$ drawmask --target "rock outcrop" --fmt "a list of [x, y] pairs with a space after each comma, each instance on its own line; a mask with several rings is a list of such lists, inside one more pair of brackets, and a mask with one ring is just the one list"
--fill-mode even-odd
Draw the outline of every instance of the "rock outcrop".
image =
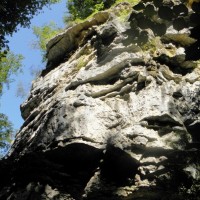
[[13, 200], [61, 199], [72, 200], [104, 200], [108, 199], [119, 200], [146, 200], [199, 199], [200, 193], [200, 107], [200, 38], [199, 34], [200, 26], [200, 3], [195, 1], [189, 5], [185, 2], [177, 0], [144, 0], [132, 8], [129, 3], [124, 2], [109, 10], [97, 13], [92, 19], [69, 28], [51, 40], [47, 45], [47, 53], [48, 63], [46, 68], [33, 83], [29, 98], [21, 106], [22, 115], [25, 121], [17, 135], [14, 143], [6, 158], [0, 161], [0, 199]]

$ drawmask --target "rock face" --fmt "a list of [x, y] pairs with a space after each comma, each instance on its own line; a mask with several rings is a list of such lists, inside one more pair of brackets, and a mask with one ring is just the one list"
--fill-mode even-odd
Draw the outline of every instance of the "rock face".
[[92, 19], [69, 28], [49, 42], [47, 55], [48, 61], [47, 67], [33, 83], [30, 95], [21, 107], [22, 115], [25, 121], [17, 135], [14, 143], [7, 157], [0, 161], [0, 199], [17, 200], [63, 199], [68, 200], [104, 200], [108, 199], [119, 200], [144, 200], [199, 199], [200, 193], [200, 132], [200, 63], [200, 40], [199, 36], [200, 24], [200, 3], [194, 2], [189, 6], [182, 1], [158, 0], [150, 1], [144, 0], [132, 8], [126, 1], [107, 11], [97, 13]]

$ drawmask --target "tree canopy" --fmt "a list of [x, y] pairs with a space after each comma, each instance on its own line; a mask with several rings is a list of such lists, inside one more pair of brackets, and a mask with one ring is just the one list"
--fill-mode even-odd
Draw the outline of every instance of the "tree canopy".
[[[5, 150], [6, 152], [9, 146], [9, 143], [11, 139], [13, 132], [13, 127], [10, 121], [9, 121], [7, 116], [1, 113], [0, 114], [0, 146], [1, 150], [3, 148], [5, 153]], [[1, 157], [2, 152], [0, 149], [0, 159]]]
[[14, 74], [18, 72], [21, 66], [21, 62], [23, 58], [23, 56], [19, 54], [17, 55], [11, 52], [8, 52], [6, 57], [2, 57], [1, 59], [0, 66], [0, 95], [2, 94], [3, 84], [8, 84], [12, 81], [9, 77], [12, 75], [10, 74]]
[[47, 24], [43, 25], [42, 27], [34, 26], [33, 28], [33, 32], [36, 36], [38, 40], [33, 43], [33, 47], [37, 49], [40, 49], [41, 52], [43, 57], [43, 61], [47, 60], [46, 59], [45, 54], [46, 56], [46, 45], [49, 40], [53, 37], [57, 35], [61, 30], [53, 21], [52, 21]]
[[16, 1], [10, 0], [1, 0], [0, 3], [0, 16], [1, 14], [0, 23], [0, 51], [4, 48], [8, 48], [8, 44], [7, 46], [8, 41], [6, 41], [5, 36], [7, 35], [11, 35], [18, 30], [18, 25], [22, 27], [27, 27], [30, 25], [30, 21], [33, 17], [34, 15], [38, 13], [38, 11], [42, 9], [44, 5], [48, 5], [52, 3], [58, 2], [60, 0], [14, 0]]
[[79, 19], [83, 19], [87, 17], [91, 14], [95, 12], [96, 11], [98, 11], [109, 8], [112, 5], [117, 1], [115, 0], [68, 0], [67, 6], [72, 20]]
[[[6, 83], [8, 85], [12, 81], [10, 77], [12, 74], [16, 74], [22, 66], [22, 62], [23, 56], [21, 55], [17, 55], [9, 51], [9, 47], [8, 42], [9, 42], [5, 37], [13, 34], [13, 33], [18, 31], [19, 27], [29, 27], [31, 20], [35, 14], [36, 15], [45, 5], [50, 5], [50, 4], [59, 2], [61, 0], [14, 0], [16, 1], [10, 0], [1, 0], [0, 3], [0, 61], [0, 96], [2, 95], [3, 87]], [[13, 133], [13, 128], [11, 123], [6, 115], [0, 112], [0, 150], [4, 147], [4, 150], [9, 146], [8, 143], [12, 133]], [[2, 151], [0, 151], [0, 155], [1, 156]]]

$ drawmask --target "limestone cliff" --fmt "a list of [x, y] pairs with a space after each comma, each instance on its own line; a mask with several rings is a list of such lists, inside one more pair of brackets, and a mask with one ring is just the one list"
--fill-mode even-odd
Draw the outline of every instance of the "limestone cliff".
[[146, 200], [199, 199], [200, 193], [200, 161], [199, 157], [200, 139], [200, 63], [200, 3], [194, 1], [189, 7], [186, 2], [177, 0], [144, 0], [133, 7], [128, 3], [124, 2], [107, 11], [99, 12], [90, 19], [67, 29], [51, 40], [47, 45], [47, 53], [48, 63], [46, 68], [34, 82], [29, 97], [21, 106], [22, 115], [25, 121], [17, 135], [14, 143], [7, 157], [0, 161], [0, 199], [17, 200], [63, 199], [68, 200], [104, 200], [108, 199], [119, 200]]

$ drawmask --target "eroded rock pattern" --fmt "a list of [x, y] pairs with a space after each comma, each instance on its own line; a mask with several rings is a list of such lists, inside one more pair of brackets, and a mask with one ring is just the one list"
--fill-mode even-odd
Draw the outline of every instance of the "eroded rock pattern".
[[183, 1], [157, 0], [148, 1], [144, 0], [132, 8], [129, 4], [125, 2], [118, 5], [111, 10], [98, 13], [91, 19], [68, 29], [51, 40], [47, 45], [48, 49], [47, 55], [48, 61], [47, 67], [38, 79], [34, 81], [29, 98], [21, 107], [22, 115], [25, 120], [7, 157], [0, 162], [1, 189], [0, 199], [18, 200], [31, 199], [66, 199], [70, 200], [89, 199], [101, 200], [106, 199], [160, 200], [177, 199], [199, 199], [200, 171], [199, 159], [200, 137], [199, 133], [200, 127], [200, 67], [199, 63], [200, 55], [199, 23], [200, 3], [189, 1], [190, 5]]

